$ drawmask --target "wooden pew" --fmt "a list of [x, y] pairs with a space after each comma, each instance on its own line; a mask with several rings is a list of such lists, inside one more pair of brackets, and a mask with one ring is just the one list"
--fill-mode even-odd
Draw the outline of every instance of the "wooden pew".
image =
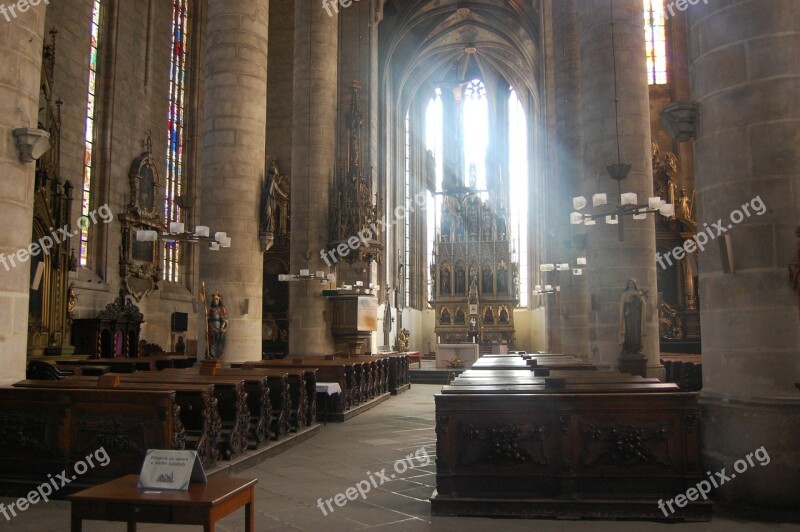
[[[122, 382], [114, 389], [127, 390], [141, 390], [174, 391], [176, 402], [180, 408], [180, 419], [183, 425], [185, 434], [185, 448], [196, 451], [205, 466], [214, 466], [219, 456], [218, 445], [222, 423], [218, 410], [213, 384], [151, 383], [138, 383]], [[109, 388], [98, 386], [98, 378], [89, 376], [73, 376], [60, 381], [25, 380], [17, 382], [12, 386], [20, 388], [46, 388], [104, 390]]]
[[245, 383], [243, 378], [208, 376], [162, 371], [152, 372], [146, 371], [129, 374], [108, 374], [119, 376], [122, 382], [145, 383], [178, 383], [201, 384], [214, 384], [214, 392], [218, 402], [218, 408], [222, 423], [220, 442], [220, 451], [223, 458], [230, 459], [242, 453], [246, 449], [250, 423], [250, 416]]
[[84, 461], [87, 456], [103, 448], [110, 460], [107, 465], [89, 468], [69, 486], [89, 485], [128, 474], [138, 473], [147, 449], [182, 449], [184, 441], [184, 432], [175, 391], [113, 389], [91, 390], [77, 389], [8, 387], [0, 389], [0, 481], [5, 487], [22, 495], [43, 481], [48, 474], [54, 475], [64, 470], [69, 474], [77, 462]]
[[405, 353], [393, 353], [386, 355], [389, 359], [389, 364], [388, 387], [389, 391], [392, 395], [396, 395], [411, 386], [410, 385], [409, 358]]
[[246, 377], [249, 372], [270, 377], [277, 375], [287, 375], [289, 395], [291, 402], [291, 423], [297, 431], [302, 424], [309, 426], [316, 422], [316, 380], [317, 368], [297, 368], [293, 367], [277, 368], [257, 368], [250, 366], [246, 368], [227, 368], [219, 370], [218, 374], [235, 376], [242, 375]]
[[316, 369], [316, 380], [320, 382], [337, 382], [340, 386], [343, 392], [334, 398], [333, 409], [335, 413], [342, 413], [351, 408], [351, 393], [347, 383], [354, 381], [353, 372], [353, 365], [344, 363], [345, 359], [327, 360], [320, 358], [315, 358], [307, 363], [303, 358], [290, 358], [292, 359], [251, 361], [231, 364], [235, 368], [240, 368], [244, 370], [259, 369]]
[[[611, 383], [608, 375], [598, 377], [596, 382], [578, 382], [562, 376], [563, 388], [550, 389], [544, 384], [530, 384], [535, 378], [524, 376], [515, 384], [515, 377], [480, 369], [470, 374], [486, 372], [487, 376], [458, 380], [436, 395], [437, 471], [437, 494], [431, 499], [433, 515], [467, 515], [563, 518], [571, 517], [664, 519], [657, 502], [686, 491], [704, 477], [700, 454], [699, 411], [696, 394], [681, 393], [674, 384], [635, 379]], [[703, 520], [710, 519], [711, 502], [697, 501], [675, 514], [674, 518]], [[572, 379], [591, 381], [594, 371], [573, 371]]]
[[366, 383], [366, 390], [362, 390], [362, 401], [366, 401], [384, 393], [388, 393], [389, 357], [380, 355], [368, 356], [351, 356], [343, 354], [338, 354], [325, 358], [336, 359], [344, 359], [355, 362], [362, 362], [368, 365], [368, 376], [361, 381]]
[[[238, 375], [244, 382], [245, 391], [247, 395], [247, 407], [250, 413], [247, 425], [246, 443], [248, 448], [257, 449], [265, 444], [271, 439], [278, 439], [289, 431], [286, 420], [288, 393], [286, 378], [267, 379], [264, 375]], [[159, 372], [168, 375], [181, 376], [192, 379], [200, 375], [200, 380], [206, 380], [210, 377], [222, 376], [237, 377], [237, 375], [224, 375], [224, 368], [219, 369], [214, 375], [201, 375], [200, 368], [166, 368]], [[274, 431], [275, 437], [271, 438], [270, 431]]]

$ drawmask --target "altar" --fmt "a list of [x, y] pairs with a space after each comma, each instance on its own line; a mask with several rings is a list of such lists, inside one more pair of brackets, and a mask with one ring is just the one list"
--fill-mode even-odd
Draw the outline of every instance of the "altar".
[[474, 362], [479, 358], [479, 348], [478, 344], [472, 343], [466, 343], [462, 344], [438, 344], [436, 350], [436, 369], [444, 369], [448, 368], [448, 362], [456, 357], [463, 361], [465, 367], [471, 367]]

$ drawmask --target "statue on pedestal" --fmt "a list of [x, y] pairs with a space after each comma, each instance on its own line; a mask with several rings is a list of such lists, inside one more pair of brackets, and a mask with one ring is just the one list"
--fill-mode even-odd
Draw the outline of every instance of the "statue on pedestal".
[[620, 296], [620, 321], [619, 340], [622, 347], [622, 355], [640, 354], [643, 347], [643, 343], [642, 339], [646, 332], [645, 326], [646, 320], [646, 302], [647, 292], [639, 290], [634, 279], [628, 279], [626, 290]]
[[212, 295], [211, 305], [208, 307], [207, 314], [208, 359], [219, 360], [223, 359], [229, 321], [227, 311], [222, 301], [222, 296], [218, 291]]

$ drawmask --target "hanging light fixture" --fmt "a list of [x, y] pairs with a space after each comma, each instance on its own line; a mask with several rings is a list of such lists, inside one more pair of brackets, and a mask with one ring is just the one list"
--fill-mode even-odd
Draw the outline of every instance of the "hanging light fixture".
[[[596, 225], [598, 219], [609, 225], [618, 225], [619, 241], [624, 241], [624, 219], [629, 216], [636, 220], [646, 220], [648, 214], [658, 213], [666, 217], [674, 217], [674, 205], [656, 196], [648, 198], [646, 203], [640, 203], [637, 193], [631, 192], [622, 192], [622, 183], [628, 176], [632, 165], [622, 162], [619, 128], [619, 103], [617, 79], [616, 56], [614, 25], [612, 21], [611, 27], [611, 34], [612, 56], [614, 76], [614, 96], [617, 154], [617, 163], [608, 165], [606, 169], [609, 175], [617, 184], [619, 204], [608, 205], [608, 195], [603, 192], [592, 194], [592, 207], [602, 207], [595, 213], [580, 212], [588, 206], [588, 200], [583, 196], [573, 197], [573, 211], [570, 215], [570, 224], [590, 226]], [[612, 5], [612, 19], [613, 21], [613, 3]]]

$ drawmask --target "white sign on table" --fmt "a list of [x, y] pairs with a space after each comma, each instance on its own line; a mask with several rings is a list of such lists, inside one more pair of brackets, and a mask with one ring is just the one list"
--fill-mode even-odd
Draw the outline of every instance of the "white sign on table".
[[202, 483], [207, 482], [204, 470], [196, 451], [187, 450], [183, 451], [150, 449], [147, 453], [139, 477], [138, 488], [155, 489], [188, 490], [189, 482]]

